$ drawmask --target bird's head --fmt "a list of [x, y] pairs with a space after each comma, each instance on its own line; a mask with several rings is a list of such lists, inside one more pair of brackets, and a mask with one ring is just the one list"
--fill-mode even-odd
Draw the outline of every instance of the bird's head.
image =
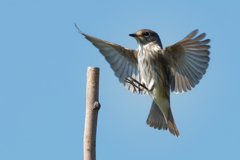
[[140, 30], [139, 30], [136, 32], [132, 34], [129, 34], [129, 36], [131, 36], [135, 38], [139, 44], [144, 46], [145, 45], [152, 42], [157, 44], [162, 48], [161, 40], [160, 39], [157, 33], [151, 30], [147, 29], [142, 29]]

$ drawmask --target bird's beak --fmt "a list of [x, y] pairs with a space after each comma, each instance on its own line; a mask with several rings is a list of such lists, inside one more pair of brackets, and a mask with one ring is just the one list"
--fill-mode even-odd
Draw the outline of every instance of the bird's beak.
[[135, 38], [139, 36], [135, 34], [135, 33], [133, 34], [129, 34], [129, 36], [134, 37], [135, 37]]

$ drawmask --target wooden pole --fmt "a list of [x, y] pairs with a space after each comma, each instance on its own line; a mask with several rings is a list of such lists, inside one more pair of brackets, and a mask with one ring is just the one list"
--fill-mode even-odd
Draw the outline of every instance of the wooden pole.
[[85, 121], [84, 140], [83, 138], [84, 146], [84, 160], [96, 160], [96, 137], [97, 121], [98, 111], [100, 107], [100, 103], [98, 102], [99, 88], [99, 70], [101, 70], [97, 67], [88, 67], [87, 72], [87, 79], [86, 98], [86, 110]]

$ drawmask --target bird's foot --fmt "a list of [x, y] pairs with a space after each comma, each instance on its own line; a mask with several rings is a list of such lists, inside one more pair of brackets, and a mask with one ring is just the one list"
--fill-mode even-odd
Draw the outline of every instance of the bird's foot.
[[142, 83], [142, 85], [140, 82], [133, 78], [129, 76], [126, 78], [125, 78], [124, 82], [131, 84], [133, 87], [135, 92], [139, 92], [140, 95], [140, 92], [144, 90], [145, 88], [148, 92], [148, 89], [145, 84], [146, 83]]

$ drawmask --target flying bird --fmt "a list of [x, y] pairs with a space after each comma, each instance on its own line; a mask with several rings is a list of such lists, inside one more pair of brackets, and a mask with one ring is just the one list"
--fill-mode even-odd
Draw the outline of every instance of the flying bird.
[[96, 38], [84, 33], [75, 25], [78, 30], [82, 34], [91, 42], [95, 45], [110, 64], [116, 76], [123, 85], [131, 92], [136, 93], [135, 84], [130, 82], [137, 82], [139, 85], [139, 92], [142, 94], [149, 94], [153, 100], [147, 120], [147, 124], [154, 128], [166, 130], [168, 129], [173, 135], [180, 136], [180, 134], [174, 120], [170, 106], [170, 90], [175, 93], [181, 93], [186, 92], [194, 88], [196, 84], [198, 84], [203, 75], [205, 74], [208, 67], [209, 57], [210, 52], [209, 51], [210, 46], [206, 45], [211, 41], [208, 39], [203, 40], [206, 34], [204, 33], [197, 36], [198, 30], [195, 30], [188, 35], [182, 40], [170, 46], [167, 46], [164, 50], [159, 35], [154, 31], [147, 29], [141, 29], [134, 33], [128, 35], [135, 38], [138, 44], [138, 49], [131, 49], [109, 42]]

